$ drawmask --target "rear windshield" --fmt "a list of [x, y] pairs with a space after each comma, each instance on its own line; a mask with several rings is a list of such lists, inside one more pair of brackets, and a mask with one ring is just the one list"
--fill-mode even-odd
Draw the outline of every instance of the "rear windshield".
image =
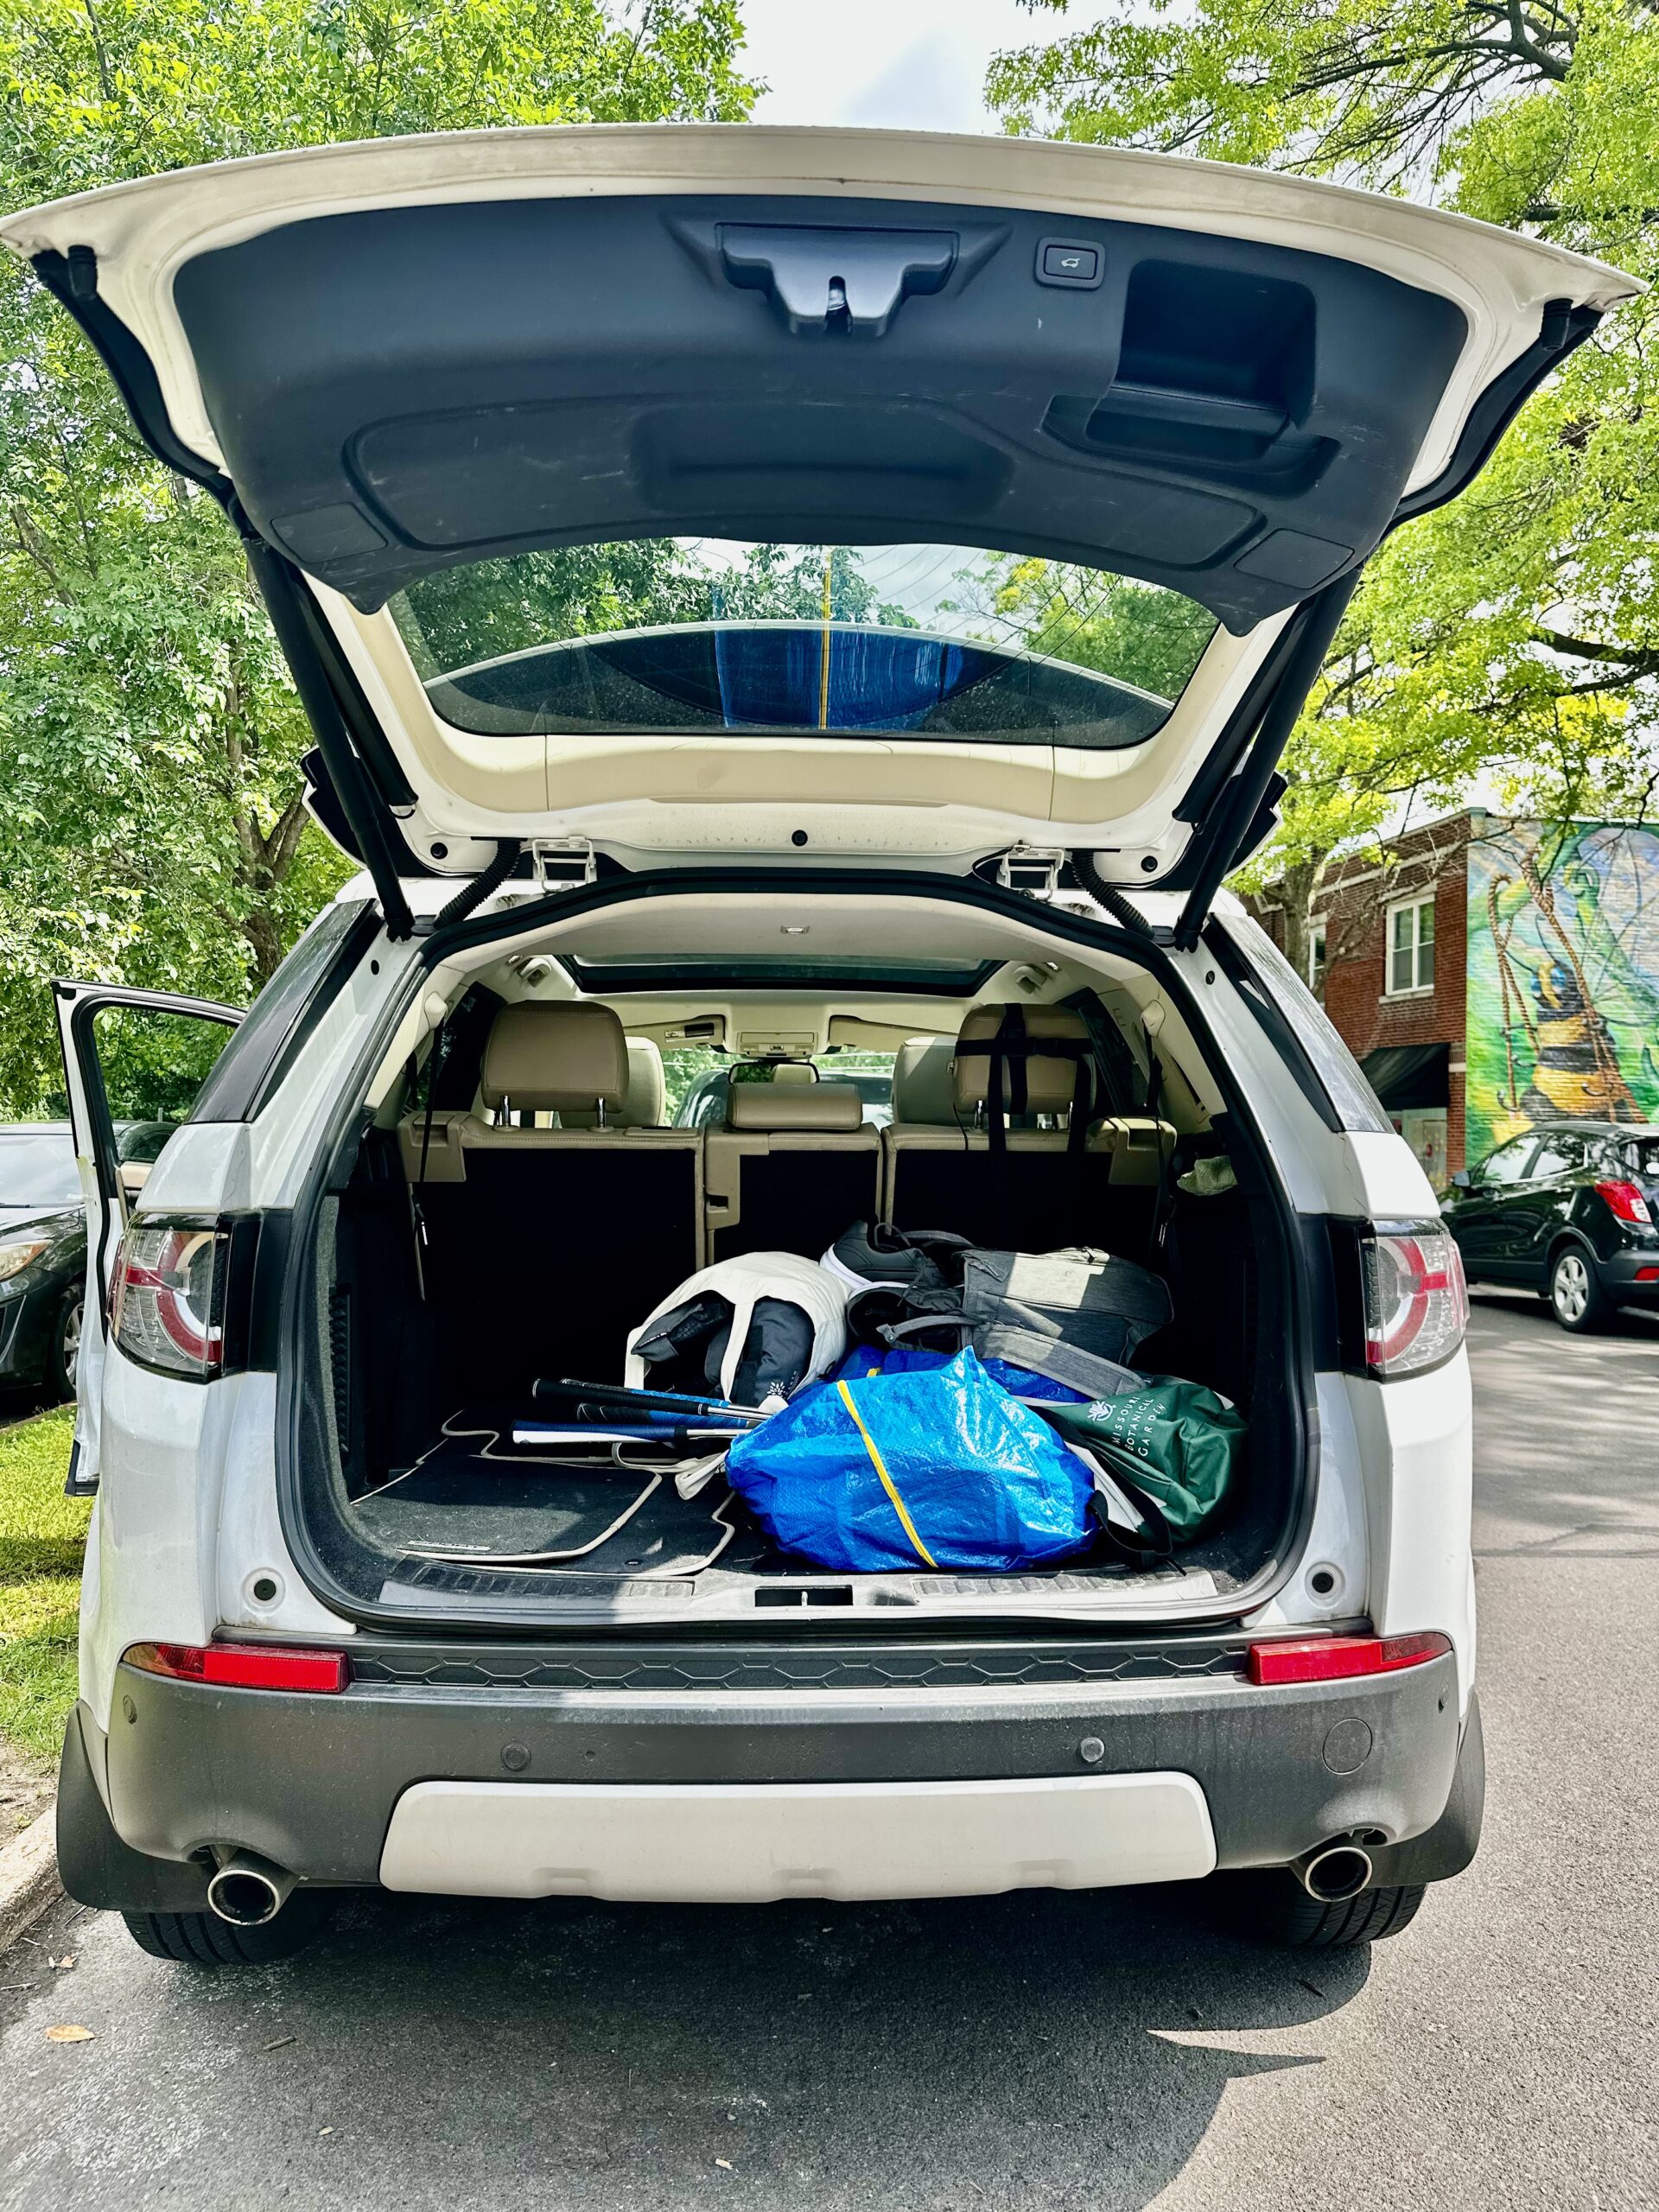
[[439, 571], [393, 598], [390, 607], [436, 714], [447, 722], [479, 734], [830, 734], [1118, 749], [1141, 743], [1165, 721], [1216, 628], [1214, 617], [1179, 593], [1078, 564], [944, 545], [823, 545], [669, 537], [543, 550]]

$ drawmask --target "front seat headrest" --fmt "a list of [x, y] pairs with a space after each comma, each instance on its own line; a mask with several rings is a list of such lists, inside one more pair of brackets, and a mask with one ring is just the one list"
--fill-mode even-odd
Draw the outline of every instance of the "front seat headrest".
[[920, 1037], [906, 1040], [895, 1057], [892, 1090], [893, 1120], [895, 1123], [958, 1127], [954, 1093], [953, 1070], [956, 1041], [951, 1038]]
[[[1051, 1039], [1069, 1046], [1087, 1043], [1087, 1031], [1079, 1015], [1068, 1009], [1044, 1005], [1019, 1008], [1030, 1049], [1024, 1057], [1027, 1110], [1038, 1114], [1055, 1114], [1071, 1107], [1076, 1092], [1077, 1058], [1074, 1051], [1047, 1056], [1040, 1052], [1041, 1040]], [[990, 1096], [991, 1053], [983, 1050], [964, 1054], [959, 1049], [955, 1055], [954, 1095], [958, 1109], [970, 1111], [986, 1103]], [[971, 1009], [963, 1021], [957, 1041], [987, 1044], [997, 1034], [1011, 1008], [1001, 1004], [986, 1004]], [[1009, 1071], [1004, 1065], [1003, 1106], [1012, 1111]]]
[[[665, 1077], [662, 1054], [654, 1039], [631, 1036], [626, 1039], [628, 1064], [626, 1091], [617, 1112], [607, 1111], [605, 1126], [620, 1128], [652, 1128], [663, 1126], [665, 1104]], [[559, 1112], [562, 1127], [582, 1129], [599, 1126], [598, 1110], [591, 1106], [585, 1109], [565, 1108]]]
[[815, 1084], [734, 1083], [730, 1088], [728, 1126], [734, 1130], [767, 1132], [850, 1130], [862, 1123], [862, 1100], [855, 1086], [831, 1081]]
[[605, 1109], [607, 1118], [623, 1103], [628, 1080], [626, 1039], [620, 1020], [609, 1007], [594, 1004], [525, 1001], [505, 1006], [496, 1016], [485, 1048], [480, 1081], [483, 1101], [492, 1110], [507, 1103], [524, 1111]]

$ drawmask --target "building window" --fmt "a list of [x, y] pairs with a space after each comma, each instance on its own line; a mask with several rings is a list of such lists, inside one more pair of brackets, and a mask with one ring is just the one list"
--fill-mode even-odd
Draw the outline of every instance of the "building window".
[[1432, 898], [1391, 906], [1388, 916], [1388, 996], [1432, 989], [1433, 981], [1434, 902]]
[[1308, 938], [1308, 984], [1317, 998], [1324, 1000], [1327, 963], [1327, 922], [1321, 918], [1311, 921]]

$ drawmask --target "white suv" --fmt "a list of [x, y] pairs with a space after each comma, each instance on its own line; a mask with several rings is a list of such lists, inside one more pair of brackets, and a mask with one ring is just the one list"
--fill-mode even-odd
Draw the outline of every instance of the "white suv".
[[[701, 127], [505, 131], [308, 150], [115, 187], [0, 226], [99, 348], [155, 454], [219, 499], [242, 537], [314, 729], [313, 809], [365, 871], [311, 927], [247, 1017], [140, 992], [60, 986], [69, 1084], [94, 1234], [73, 1483], [97, 1493], [59, 1814], [64, 1880], [162, 1956], [224, 1962], [293, 1949], [340, 1887], [664, 1899], [896, 1897], [1219, 1878], [1253, 1927], [1297, 1942], [1363, 1942], [1394, 1931], [1474, 1853], [1481, 1811], [1462, 1278], [1427, 1183], [1301, 983], [1219, 885], [1270, 826], [1278, 756], [1365, 557], [1389, 530], [1466, 485], [1532, 387], [1634, 286], [1607, 269], [1402, 202], [1183, 160], [1026, 142]], [[1175, 1315], [1142, 1363], [1214, 1387], [1247, 1416], [1249, 1459], [1224, 1517], [1162, 1563], [1083, 1555], [1040, 1573], [831, 1572], [779, 1551], [717, 1481], [690, 1496], [611, 1455], [551, 1467], [516, 1436], [537, 1376], [619, 1378], [626, 1333], [698, 1268], [757, 1249], [812, 1255], [854, 1221], [945, 1228], [1000, 1248], [1103, 1247], [1163, 1276]], [[146, 1024], [213, 1069], [146, 1180], [121, 1178], [111, 1131]], [[747, 1062], [720, 1126], [675, 1128], [663, 1078]], [[968, 1027], [1034, 1039], [1017, 1084], [954, 1043]], [[892, 1124], [866, 1122], [836, 1056], [893, 1071]]]

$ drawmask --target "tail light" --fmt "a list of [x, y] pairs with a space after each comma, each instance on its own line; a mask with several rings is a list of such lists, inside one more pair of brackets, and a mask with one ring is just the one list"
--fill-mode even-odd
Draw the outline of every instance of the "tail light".
[[344, 1691], [351, 1677], [346, 1655], [339, 1649], [226, 1643], [200, 1647], [163, 1643], [143, 1643], [129, 1647], [123, 1655], [123, 1663], [145, 1672], [211, 1686], [330, 1694]]
[[1599, 1180], [1592, 1186], [1618, 1219], [1627, 1224], [1645, 1225], [1651, 1224], [1653, 1217], [1647, 1199], [1639, 1187], [1629, 1180]]
[[1468, 1296], [1459, 1252], [1453, 1238], [1440, 1222], [1378, 1224], [1359, 1238], [1364, 1304], [1365, 1364], [1377, 1377], [1394, 1378], [1427, 1371], [1450, 1358], [1463, 1343], [1468, 1316]]
[[126, 1356], [155, 1370], [194, 1380], [210, 1381], [222, 1372], [230, 1232], [223, 1224], [137, 1218], [129, 1224], [116, 1254], [110, 1293], [109, 1334]]
[[1261, 1687], [1357, 1678], [1395, 1671], [1440, 1657], [1452, 1649], [1449, 1639], [1440, 1632], [1423, 1632], [1387, 1638], [1338, 1636], [1251, 1644], [1247, 1654], [1247, 1674], [1251, 1682]]

